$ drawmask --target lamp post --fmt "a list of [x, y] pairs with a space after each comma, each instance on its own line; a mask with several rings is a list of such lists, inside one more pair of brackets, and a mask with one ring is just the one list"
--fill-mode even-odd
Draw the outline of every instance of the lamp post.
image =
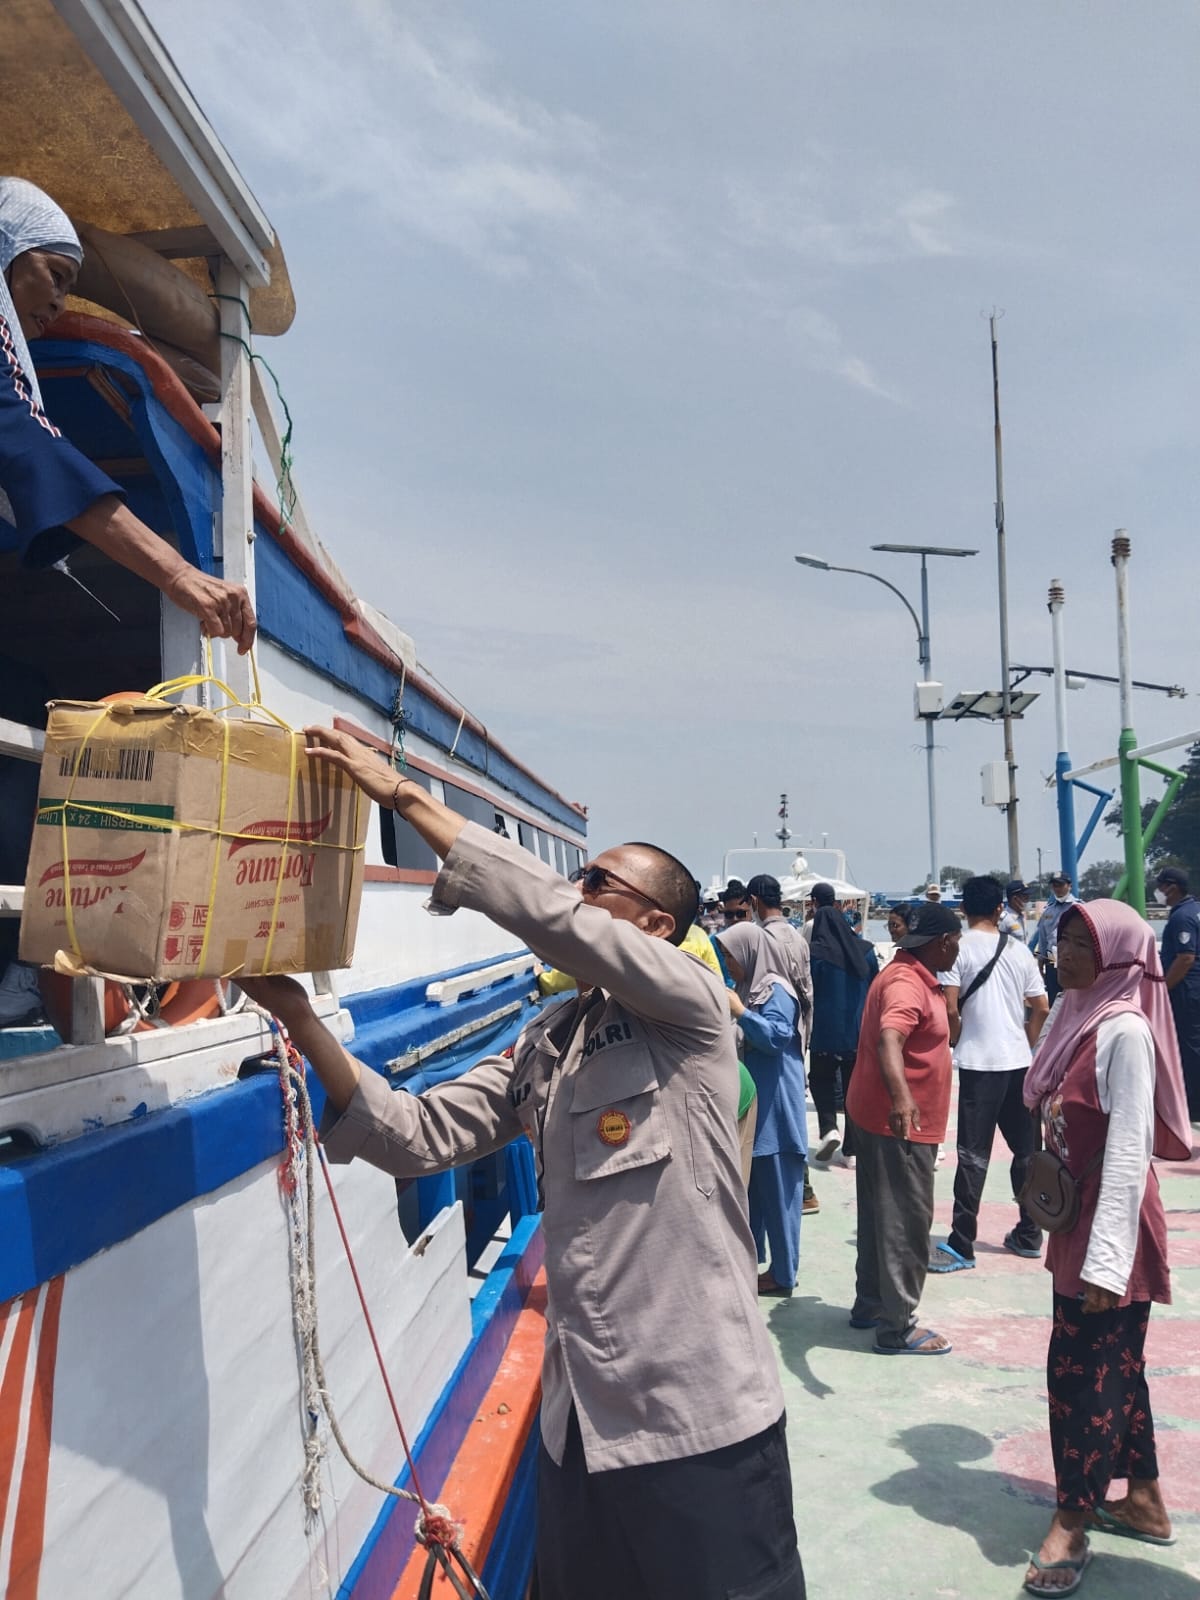
[[[795, 555], [797, 563], [823, 571], [842, 572], [863, 576], [878, 582], [895, 594], [908, 611], [917, 633], [919, 663], [923, 681], [928, 681], [932, 673], [930, 639], [927, 556], [966, 557], [976, 555], [976, 550], [962, 548], [883, 544], [872, 546], [874, 550], [896, 553], [917, 554], [921, 556], [921, 615], [919, 619], [914, 608], [902, 591], [888, 579], [873, 571], [832, 564], [812, 555]], [[930, 882], [940, 882], [940, 863], [938, 851], [934, 747], [932, 716], [925, 716], [928, 814], [930, 865]]]

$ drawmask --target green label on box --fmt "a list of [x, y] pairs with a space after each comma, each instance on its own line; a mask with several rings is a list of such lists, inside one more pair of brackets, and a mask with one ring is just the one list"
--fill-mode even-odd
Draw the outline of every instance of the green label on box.
[[174, 806], [123, 802], [92, 806], [85, 803], [67, 803], [63, 800], [47, 799], [39, 803], [36, 820], [39, 825], [62, 826], [65, 805], [67, 827], [120, 831], [161, 833], [173, 831], [170, 827], [161, 825], [162, 821], [170, 822], [174, 817]]

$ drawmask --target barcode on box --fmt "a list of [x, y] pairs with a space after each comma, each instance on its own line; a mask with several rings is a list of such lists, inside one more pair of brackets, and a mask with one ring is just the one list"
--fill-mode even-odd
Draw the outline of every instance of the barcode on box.
[[154, 748], [147, 746], [126, 746], [110, 743], [97, 742], [84, 748], [81, 758], [77, 747], [63, 751], [60, 757], [60, 776], [68, 778], [125, 781], [147, 783], [152, 780], [154, 767]]

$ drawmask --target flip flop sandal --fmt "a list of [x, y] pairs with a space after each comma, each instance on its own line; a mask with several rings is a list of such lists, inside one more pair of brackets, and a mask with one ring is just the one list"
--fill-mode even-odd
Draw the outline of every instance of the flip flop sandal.
[[949, 1342], [941, 1346], [931, 1347], [931, 1341], [940, 1336], [933, 1330], [920, 1330], [920, 1337], [916, 1337], [900, 1345], [884, 1345], [877, 1342], [872, 1346], [874, 1353], [885, 1355], [902, 1355], [907, 1354], [923, 1356], [938, 1356], [950, 1353], [952, 1346]]
[[1063, 1560], [1055, 1562], [1043, 1562], [1035, 1555], [1031, 1553], [1030, 1562], [1038, 1572], [1071, 1572], [1075, 1574], [1073, 1581], [1066, 1585], [1053, 1587], [1037, 1586], [1031, 1579], [1026, 1579], [1023, 1586], [1027, 1592], [1037, 1596], [1048, 1596], [1057, 1597], [1072, 1594], [1079, 1588], [1093, 1554], [1085, 1541], [1084, 1554], [1077, 1560]]
[[1094, 1526], [1097, 1531], [1162, 1547], [1174, 1545], [1176, 1541], [1175, 1535], [1159, 1536], [1136, 1528], [1110, 1512], [1104, 1506], [1096, 1506], [1092, 1512]]
[[976, 1265], [975, 1259], [965, 1257], [944, 1242], [939, 1242], [936, 1247], [928, 1263], [928, 1271], [943, 1274], [974, 1269]]

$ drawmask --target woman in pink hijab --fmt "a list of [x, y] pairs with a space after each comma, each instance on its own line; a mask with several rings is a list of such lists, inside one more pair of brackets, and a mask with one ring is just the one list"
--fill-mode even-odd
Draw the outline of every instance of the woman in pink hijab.
[[[1190, 1130], [1175, 1032], [1154, 937], [1147, 923], [1123, 903], [1103, 899], [1073, 907], [1059, 923], [1058, 970], [1061, 993], [1028, 1072], [1024, 1092], [1027, 1105], [1040, 1111], [1046, 1145], [1066, 1164], [1080, 1189], [1080, 1213], [1074, 1228], [1049, 1236], [1046, 1264], [1053, 1277], [1054, 1317], [1047, 1362], [1050, 1431], [1059, 1507], [1024, 1580], [1029, 1593], [1060, 1596], [1078, 1589], [1091, 1556], [1086, 1528], [1162, 1545], [1174, 1542], [1160, 1489], [1144, 1353], [1151, 1302], [1170, 1302], [1166, 1220], [1152, 1159], [1185, 1160], [1191, 1156]], [[1105, 1501], [1110, 1482], [1127, 1478], [1125, 1498]]]

